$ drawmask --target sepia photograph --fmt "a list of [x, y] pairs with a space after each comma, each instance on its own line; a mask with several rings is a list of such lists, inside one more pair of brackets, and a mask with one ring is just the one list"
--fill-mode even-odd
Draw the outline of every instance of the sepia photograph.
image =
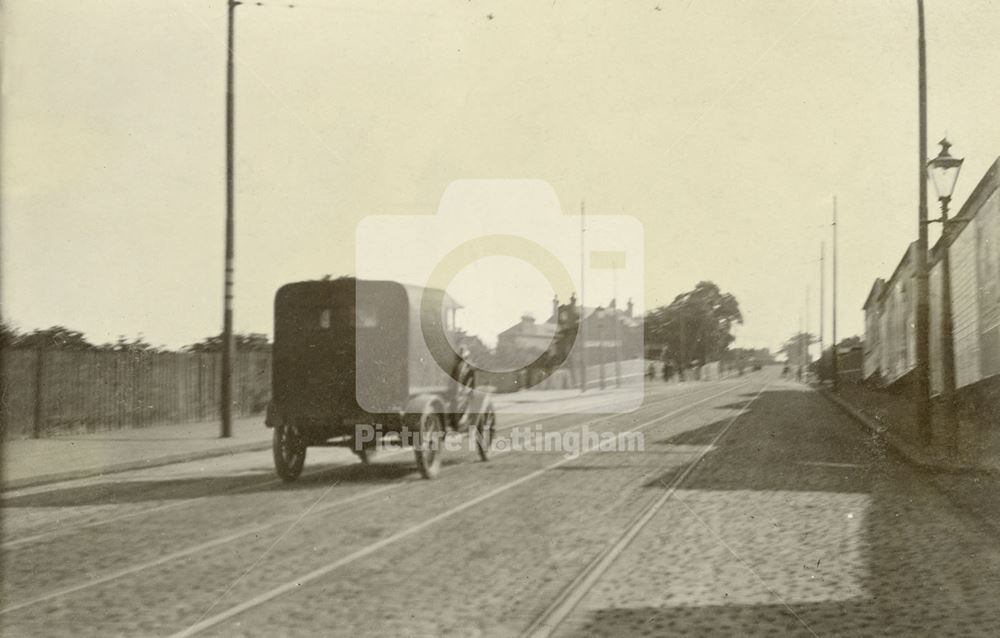
[[1000, 2], [976, 0], [0, 0], [0, 638], [12, 637], [730, 637], [989, 637], [1000, 631]]

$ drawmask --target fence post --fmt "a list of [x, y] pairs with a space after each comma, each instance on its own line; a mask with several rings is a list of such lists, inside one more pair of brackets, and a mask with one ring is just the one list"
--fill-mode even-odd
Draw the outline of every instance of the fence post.
[[34, 406], [33, 417], [32, 438], [36, 439], [40, 438], [43, 430], [43, 389], [44, 367], [44, 346], [39, 346], [36, 350], [36, 365]]

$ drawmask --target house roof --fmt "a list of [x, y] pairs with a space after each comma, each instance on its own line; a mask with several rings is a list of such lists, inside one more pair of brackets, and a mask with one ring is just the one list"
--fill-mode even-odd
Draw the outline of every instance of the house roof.
[[[591, 319], [597, 311], [601, 311], [608, 313], [613, 312], [622, 319], [624, 323], [631, 326], [635, 326], [639, 325], [639, 321], [634, 317], [630, 317], [627, 312], [619, 308], [613, 310], [609, 307], [600, 306], [594, 307], [586, 306], [583, 308], [585, 320]], [[545, 323], [556, 323], [556, 315], [552, 313]]]
[[[583, 308], [585, 318], [589, 318], [597, 308], [593, 307], [585, 306]], [[553, 313], [548, 318], [545, 323], [553, 324], [557, 323], [557, 317], [555, 313]], [[572, 308], [579, 310], [579, 306], [573, 305]], [[560, 305], [559, 308], [561, 310], [567, 306], [564, 305]]]
[[500, 335], [505, 336], [507, 335], [518, 336], [541, 337], [550, 338], [555, 335], [556, 329], [556, 325], [552, 323], [544, 323], [540, 324], [533, 321], [528, 321], [522, 320], [522, 321], [501, 332]]
[[[553, 314], [543, 323], [538, 323], [532, 320], [528, 321], [524, 319], [499, 333], [499, 335], [538, 337], [550, 338], [555, 335], [557, 328], [557, 314]], [[641, 321], [634, 317], [629, 317], [623, 309], [613, 309], [600, 306], [595, 307], [583, 306], [585, 322], [597, 319], [594, 314], [600, 311], [607, 313], [613, 312], [620, 319], [622, 324], [630, 328], [637, 328], [641, 325]], [[580, 306], [574, 306], [578, 311]], [[560, 306], [560, 310], [567, 306]]]

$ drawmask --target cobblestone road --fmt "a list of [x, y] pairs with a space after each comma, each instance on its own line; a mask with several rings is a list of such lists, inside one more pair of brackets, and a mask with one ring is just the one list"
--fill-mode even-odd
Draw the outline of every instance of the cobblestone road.
[[996, 635], [1000, 629], [1000, 545], [986, 513], [961, 511], [931, 480], [896, 460], [820, 396], [765, 371], [743, 379], [672, 386], [652, 384], [640, 411], [602, 418], [566, 415], [543, 420], [542, 432], [600, 430], [643, 434], [644, 451], [595, 452], [574, 457], [558, 452], [509, 450], [482, 464], [469, 449], [449, 453], [439, 480], [419, 480], [410, 453], [384, 454], [368, 468], [334, 450], [311, 450], [306, 476], [290, 486], [273, 481], [267, 454], [254, 453], [4, 494], [3, 599], [0, 617], [4, 636], [209, 635], [232, 636], [319, 635], [542, 635]]
[[[955, 507], [933, 480], [894, 458], [822, 398], [796, 384], [777, 384], [766, 389], [591, 591], [560, 629], [560, 635], [613, 635], [1000, 636], [1000, 541], [988, 521]], [[674, 442], [696, 443], [713, 437], [721, 423], [675, 436]], [[646, 484], [649, 489], [661, 489], [669, 474]]]

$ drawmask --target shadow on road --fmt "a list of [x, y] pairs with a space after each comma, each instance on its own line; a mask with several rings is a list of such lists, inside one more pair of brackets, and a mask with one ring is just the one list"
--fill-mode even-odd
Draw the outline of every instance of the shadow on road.
[[[280, 482], [269, 468], [252, 471], [236, 475], [187, 477], [174, 479], [113, 481], [49, 491], [4, 499], [0, 503], [0, 510], [7, 508], [65, 507], [112, 504], [122, 504], [217, 496], [236, 493], [245, 494], [269, 492], [311, 490], [326, 488], [333, 482], [344, 484], [355, 483], [378, 483], [394, 481], [416, 474], [416, 465], [411, 461], [394, 463], [382, 462], [365, 465], [359, 462], [351, 465], [332, 465], [326, 468], [318, 464], [306, 467], [306, 472], [298, 480], [288, 483]], [[446, 458], [442, 464], [451, 465]]]
[[[622, 566], [614, 585], [596, 594], [590, 610], [580, 608], [580, 633], [588, 635], [785, 635], [856, 636], [860, 635], [925, 636], [995, 635], [1000, 627], [1000, 607], [995, 600], [1000, 587], [1000, 544], [991, 528], [956, 507], [929, 484], [927, 477], [888, 453], [879, 442], [814, 392], [796, 389], [764, 391], [730, 427], [728, 418], [657, 443], [708, 445], [728, 425], [729, 429], [668, 502], [669, 516], [656, 517], [643, 532], [647, 541], [632, 562]], [[648, 488], [663, 490], [684, 468], [674, 468], [645, 483]]]
[[[710, 445], [726, 427], [730, 428], [683, 485], [684, 489], [723, 490], [727, 489], [870, 492], [875, 475], [886, 465], [884, 451], [875, 451], [871, 441], [853, 421], [847, 419], [814, 393], [803, 391], [766, 391], [734, 421], [732, 416], [657, 442], [672, 445]], [[661, 487], [684, 468], [673, 468], [647, 483], [648, 487]]]

